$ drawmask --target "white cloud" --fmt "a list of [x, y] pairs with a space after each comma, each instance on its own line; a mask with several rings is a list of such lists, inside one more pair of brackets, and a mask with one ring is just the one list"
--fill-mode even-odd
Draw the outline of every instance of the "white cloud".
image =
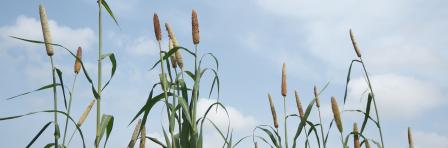
[[130, 54], [134, 56], [146, 56], [150, 55], [152, 56], [158, 54], [158, 46], [156, 42], [147, 37], [141, 36], [140, 36], [127, 45], [125, 50], [129, 51]]
[[[431, 78], [428, 71], [442, 75], [447, 74], [446, 67], [448, 67], [444, 41], [442, 41], [444, 33], [448, 32], [448, 29], [445, 27], [448, 23], [444, 17], [443, 13], [414, 13], [417, 12], [431, 12], [435, 11], [440, 12], [443, 8], [436, 2], [421, 7], [420, 1], [399, 0], [395, 1], [380, 0], [374, 1], [365, 1], [361, 2], [354, 0], [333, 1], [329, 0], [317, 1], [308, 1], [286, 0], [279, 1], [273, 0], [260, 0], [259, 6], [270, 14], [288, 19], [288, 23], [297, 26], [298, 30], [291, 29], [291, 33], [301, 35], [305, 38], [299, 41], [299, 44], [305, 44], [305, 49], [327, 65], [332, 69], [345, 71], [346, 66], [341, 63], [355, 57], [348, 33], [348, 28], [353, 28], [364, 57], [375, 71], [402, 71], [404, 70]], [[297, 63], [302, 63], [298, 57]]]
[[[414, 117], [441, 105], [446, 102], [445, 99], [446, 95], [436, 86], [429, 82], [416, 79], [416, 78], [392, 74], [386, 74], [384, 75], [375, 75], [371, 77], [373, 88], [381, 116], [392, 118], [409, 118]], [[353, 102], [358, 102], [363, 92], [367, 91], [367, 84], [363, 78], [358, 78], [351, 81], [349, 85], [349, 93], [351, 105], [354, 105]], [[365, 104], [366, 99], [364, 99], [363, 104]]]
[[[3, 34], [0, 38], [0, 47], [3, 49], [7, 49], [24, 47], [28, 48], [39, 47], [34, 44], [27, 43], [10, 38], [9, 36], [15, 36], [29, 39], [38, 40], [43, 40], [40, 21], [35, 18], [24, 16], [19, 16], [16, 20], [16, 24], [7, 26], [0, 26], [0, 34]], [[89, 49], [95, 38], [94, 30], [86, 27], [82, 28], [74, 28], [58, 24], [56, 21], [50, 19], [49, 23], [50, 27], [54, 42], [65, 46], [71, 49], [75, 49], [79, 46], [81, 46], [85, 49]]]
[[418, 131], [414, 132], [414, 144], [416, 148], [424, 148], [428, 147], [429, 148], [444, 148], [448, 147], [448, 138], [447, 136], [438, 134], [439, 133], [429, 132]]
[[[40, 85], [48, 83], [51, 77], [48, 57], [45, 54], [44, 46], [13, 39], [8, 36], [15, 36], [35, 40], [42, 40], [41, 25], [38, 19], [25, 16], [18, 16], [16, 19], [15, 24], [0, 26], [0, 50], [0, 62], [8, 64], [4, 69], [13, 73], [19, 74], [26, 77], [26, 82], [33, 82], [28, 84], [36, 85], [36, 84]], [[75, 49], [76, 47], [81, 46], [86, 50], [91, 46], [95, 38], [93, 30], [89, 28], [74, 28], [62, 25], [51, 19], [49, 22], [54, 41], [54, 43], [62, 44], [70, 49]], [[55, 65], [65, 72], [72, 71], [72, 66], [63, 67], [59, 65]], [[56, 58], [57, 63], [66, 61], [58, 61], [68, 59], [66, 58]], [[67, 54], [67, 52], [60, 50], [62, 54]], [[72, 63], [72, 59], [70, 58], [70, 63]]]
[[[245, 115], [232, 106], [227, 105], [225, 106], [229, 114], [231, 123], [230, 124], [230, 128], [236, 131], [254, 127], [256, 122], [253, 116]], [[218, 108], [217, 113], [214, 107], [213, 109], [211, 109], [207, 116], [207, 117], [215, 123], [222, 129], [226, 128], [228, 123], [228, 119], [226, 114], [224, 110], [222, 108]], [[198, 103], [198, 115], [203, 116], [206, 111], [209, 107], [211, 105], [217, 101], [213, 99], [200, 99]]]
[[[249, 115], [245, 115], [234, 107], [227, 105], [225, 105], [230, 117], [230, 130], [233, 130], [233, 135], [241, 135], [242, 132], [244, 136], [251, 131], [254, 126], [255, 128], [256, 122], [255, 118]], [[205, 131], [204, 136], [208, 138], [204, 143], [204, 147], [221, 147], [224, 142], [215, 129], [210, 123], [205, 122]], [[225, 112], [222, 108], [218, 108], [217, 113], [214, 107], [208, 112], [207, 118], [213, 121], [218, 127], [225, 134], [228, 122], [228, 118]], [[214, 99], [200, 99], [198, 103], [198, 116], [203, 116], [204, 114], [211, 104], [215, 103], [217, 101]], [[242, 137], [234, 136], [232, 140], [236, 140]]]

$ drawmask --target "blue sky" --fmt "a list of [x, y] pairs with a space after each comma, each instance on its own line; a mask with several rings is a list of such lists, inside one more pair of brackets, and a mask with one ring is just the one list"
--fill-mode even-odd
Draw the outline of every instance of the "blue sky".
[[[162, 22], [169, 22], [173, 28], [181, 45], [192, 49], [190, 18], [192, 8], [199, 12], [201, 40], [200, 49], [201, 53], [213, 52], [220, 60], [221, 98], [229, 109], [236, 138], [250, 135], [255, 125], [272, 123], [267, 97], [268, 92], [272, 93], [279, 110], [281, 102], [280, 87], [282, 62], [287, 64], [289, 96], [288, 101], [289, 113], [297, 113], [293, 98], [293, 90], [298, 90], [306, 104], [311, 100], [313, 85], [322, 86], [330, 80], [330, 85], [321, 97], [324, 125], [328, 126], [332, 116], [329, 104], [331, 95], [342, 99], [348, 65], [355, 56], [348, 33], [349, 28], [353, 29], [361, 49], [373, 82], [385, 134], [386, 147], [407, 147], [406, 130], [409, 125], [414, 129], [416, 147], [448, 147], [447, 109], [448, 69], [448, 53], [445, 36], [448, 32], [448, 9], [448, 1], [398, 0], [394, 1], [382, 0], [344, 0], [340, 1], [322, 0], [312, 0], [182, 1], [171, 2], [142, 0], [108, 0], [109, 4], [117, 17], [121, 28], [116, 27], [110, 17], [104, 16], [104, 39], [106, 52], [113, 52], [117, 55], [118, 65], [117, 73], [109, 87], [104, 93], [102, 105], [103, 112], [114, 115], [117, 120], [108, 147], [125, 147], [129, 141], [133, 127], [127, 124], [145, 101], [150, 88], [158, 79], [159, 70], [147, 71], [159, 57], [152, 26], [152, 14], [157, 11]], [[62, 1], [53, 0], [41, 1], [22, 1], [4, 0], [0, 6], [0, 66], [2, 70], [0, 80], [0, 98], [6, 98], [25, 91], [34, 89], [51, 82], [49, 62], [43, 46], [12, 40], [9, 35], [38, 40], [42, 40], [37, 6], [42, 3], [47, 10], [54, 41], [74, 50], [79, 46], [84, 47], [84, 60], [91, 75], [96, 75], [97, 39], [97, 6], [94, 0]], [[43, 114], [0, 123], [0, 144], [4, 147], [21, 147], [31, 140], [41, 126], [53, 118], [50, 114]], [[10, 101], [0, 100], [0, 117], [20, 114], [52, 108], [51, 91], [44, 91]], [[366, 88], [359, 65], [354, 67], [353, 79], [349, 87], [349, 101], [345, 108], [356, 109], [366, 100], [359, 99]], [[93, 97], [84, 77], [78, 79], [73, 111], [77, 119], [84, 108]], [[70, 84], [73, 79], [72, 60], [66, 52], [56, 48], [55, 57], [56, 65], [63, 70], [66, 83]], [[152, 136], [161, 138], [160, 124], [166, 121], [160, 117], [163, 107], [160, 103], [151, 114], [148, 133]], [[89, 118], [83, 127], [89, 147], [93, 144], [94, 118]], [[360, 115], [344, 112], [346, 130], [353, 122], [361, 122]], [[206, 146], [213, 147], [220, 142], [217, 134], [210, 127]], [[36, 147], [51, 142], [51, 132], [47, 131], [36, 143]], [[210, 117], [222, 125], [227, 122], [221, 112]], [[336, 131], [332, 129], [333, 135], [329, 143], [339, 147]], [[202, 110], [214, 101], [203, 99], [200, 104]], [[377, 137], [376, 130], [370, 127], [368, 136]], [[241, 147], [253, 146], [250, 140], [244, 142]], [[75, 136], [73, 146], [79, 146], [80, 139]], [[290, 120], [290, 126], [298, 121]]]

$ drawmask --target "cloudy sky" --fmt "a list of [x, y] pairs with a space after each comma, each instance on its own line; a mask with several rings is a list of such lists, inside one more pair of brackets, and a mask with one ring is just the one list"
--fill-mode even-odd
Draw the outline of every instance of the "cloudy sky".
[[[120, 24], [119, 29], [108, 15], [104, 15], [104, 34], [105, 52], [113, 52], [117, 55], [118, 66], [117, 73], [110, 85], [104, 92], [102, 111], [115, 116], [115, 123], [108, 147], [125, 147], [129, 141], [133, 127], [127, 124], [146, 100], [150, 87], [158, 81], [158, 70], [149, 71], [150, 66], [159, 58], [152, 26], [152, 14], [157, 11], [162, 22], [170, 22], [180, 43], [187, 48], [192, 48], [190, 18], [192, 8], [198, 10], [201, 38], [200, 53], [214, 52], [220, 62], [221, 98], [230, 112], [231, 124], [237, 139], [251, 134], [254, 127], [261, 124], [272, 124], [266, 93], [272, 93], [279, 111], [281, 102], [280, 87], [281, 66], [284, 61], [287, 65], [288, 79], [288, 109], [290, 113], [297, 113], [292, 95], [294, 90], [298, 90], [306, 104], [311, 100], [313, 84], [319, 87], [331, 82], [321, 97], [324, 127], [331, 121], [330, 97], [335, 96], [342, 101], [349, 62], [356, 57], [347, 31], [352, 28], [357, 38], [373, 83], [383, 127], [386, 147], [407, 148], [406, 130], [409, 125], [413, 128], [416, 147], [448, 147], [447, 109], [448, 85], [448, 55], [446, 34], [448, 34], [448, 1], [442, 0], [425, 1], [421, 0], [271, 0], [181, 1], [172, 2], [143, 0], [108, 0]], [[8, 36], [16, 36], [31, 39], [42, 40], [38, 11], [38, 5], [43, 4], [46, 8], [54, 41], [74, 50], [79, 46], [83, 47], [86, 66], [92, 75], [96, 75], [97, 39], [97, 6], [94, 0], [63, 1], [53, 0], [24, 1], [4, 0], [0, 6], [0, 68], [0, 98], [5, 98], [51, 83], [49, 60], [43, 46], [13, 40]], [[45, 123], [53, 118], [50, 114], [41, 114], [0, 123], [0, 146], [5, 147], [24, 147]], [[0, 117], [15, 115], [52, 108], [52, 91], [45, 91], [8, 101], [0, 99]], [[352, 80], [349, 86], [349, 99], [345, 109], [360, 109], [365, 100], [366, 85], [359, 65], [355, 65]], [[73, 104], [73, 112], [76, 119], [93, 97], [85, 77], [78, 78]], [[64, 51], [56, 48], [55, 55], [56, 66], [63, 70], [65, 83], [71, 84], [73, 80], [73, 59]], [[148, 131], [150, 136], [162, 138], [161, 125], [167, 121], [161, 117], [163, 105], [159, 104], [150, 115]], [[94, 115], [82, 126], [89, 148], [94, 138]], [[213, 128], [208, 128], [206, 147], [216, 147], [221, 141]], [[362, 122], [361, 116], [347, 111], [344, 115], [346, 130], [355, 122]], [[52, 132], [46, 131], [34, 146], [39, 147], [51, 142]], [[210, 117], [223, 127], [227, 120], [221, 111]], [[199, 113], [203, 112], [216, 98], [207, 99], [202, 95]], [[332, 129], [329, 144], [339, 148], [337, 131]], [[377, 139], [378, 133], [370, 123], [367, 136]], [[80, 147], [80, 139], [75, 137], [72, 146]], [[241, 147], [253, 146], [250, 139], [242, 143]], [[298, 120], [290, 120], [289, 125], [296, 125]], [[204, 81], [203, 86], [209, 85], [212, 81]], [[310, 119], [316, 121], [317, 113]], [[105, 71], [109, 72], [110, 66], [106, 66]], [[294, 131], [296, 126], [289, 126]]]

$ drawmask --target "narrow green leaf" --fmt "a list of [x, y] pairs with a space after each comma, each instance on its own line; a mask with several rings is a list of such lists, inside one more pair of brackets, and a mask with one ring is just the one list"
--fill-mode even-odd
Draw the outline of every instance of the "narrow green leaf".
[[6, 100], [10, 100], [21, 96], [29, 94], [35, 92], [47, 89], [52, 88], [61, 84], [49, 84], [44, 86], [43, 86], [35, 90], [23, 93], [12, 97], [6, 98]]
[[167, 146], [162, 143], [162, 142], [155, 138], [151, 137], [147, 137], [149, 136], [145, 137], [150, 140], [164, 148], [167, 148]]
[[103, 55], [104, 57], [100, 58], [103, 59], [107, 57], [109, 57], [109, 59], [112, 65], [110, 78], [108, 80], [105, 84], [101, 90], [104, 90], [108, 85], [112, 79], [116, 71], [117, 66], [116, 59], [114, 53], [111, 53]]
[[105, 0], [101, 0], [101, 3], [104, 7], [108, 13], [113, 19], [117, 26], [119, 27], [119, 26], [118, 22], [111, 9], [108, 5], [106, 1]]
[[43, 110], [45, 111], [31, 112], [26, 114], [14, 116], [0, 118], [0, 121], [7, 120], [9, 120], [19, 118], [26, 116], [27, 116], [39, 113], [54, 113], [54, 112], [64, 115], [70, 119], [70, 120], [75, 126], [79, 133], [83, 143], [83, 147], [85, 148], [85, 143], [83, 134], [81, 130], [77, 124], [76, 123], [71, 116], [64, 112], [56, 110]]
[[361, 132], [360, 133], [362, 134], [367, 124], [367, 122], [370, 117], [371, 104], [373, 99], [372, 95], [369, 92], [368, 97], [366, 109], [366, 112], [364, 118], [361, 129]]
[[313, 99], [309, 104], [305, 112], [305, 114], [298, 127], [294, 137], [293, 144], [293, 148], [294, 148], [296, 147], [296, 143], [297, 139], [301, 133], [303, 129], [306, 124], [306, 122], [308, 119], [310, 113], [316, 100], [317, 99]]
[[40, 136], [47, 128], [52, 122], [47, 122], [49, 123], [46, 123], [43, 127], [38, 133], [31, 141], [26, 147], [27, 148], [31, 147], [31, 146]]
[[63, 91], [64, 105], [67, 110], [67, 101], [65, 93], [65, 89], [63, 81], [62, 72], [60, 69], [56, 68], [55, 69], [56, 71], [61, 85], [62, 93]]

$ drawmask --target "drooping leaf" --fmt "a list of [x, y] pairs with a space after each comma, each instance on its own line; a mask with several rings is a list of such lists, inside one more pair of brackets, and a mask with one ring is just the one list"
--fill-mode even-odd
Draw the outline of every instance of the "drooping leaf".
[[119, 27], [119, 26], [118, 22], [111, 9], [107, 3], [106, 0], [100, 0], [101, 2], [101, 3], [104, 7], [108, 13], [112, 18], [118, 27]]
[[64, 85], [62, 75], [62, 71], [60, 69], [56, 68], [55, 69], [57, 74], [61, 85], [61, 87], [63, 94], [65, 108], [67, 109], [67, 101], [65, 93]]
[[7, 120], [9, 120], [23, 117], [36, 114], [39, 113], [53, 113], [55, 112], [63, 115], [69, 118], [70, 120], [75, 126], [79, 133], [82, 140], [83, 146], [85, 148], [85, 143], [83, 134], [80, 128], [76, 123], [71, 116], [66, 113], [62, 111], [54, 110], [43, 110], [45, 111], [31, 112], [26, 114], [13, 116], [8, 117], [4, 117], [0, 118], [0, 121]]
[[55, 87], [61, 84], [49, 84], [44, 86], [43, 86], [35, 90], [23, 93], [12, 97], [6, 98], [6, 100], [10, 100], [21, 96], [29, 94], [35, 92], [51, 88]]
[[108, 53], [110, 54], [106, 54], [101, 57], [101, 60], [107, 57], [109, 57], [109, 59], [112, 65], [110, 78], [108, 80], [105, 84], [101, 90], [104, 90], [108, 85], [112, 79], [116, 71], [117, 66], [116, 59], [114, 53]]

